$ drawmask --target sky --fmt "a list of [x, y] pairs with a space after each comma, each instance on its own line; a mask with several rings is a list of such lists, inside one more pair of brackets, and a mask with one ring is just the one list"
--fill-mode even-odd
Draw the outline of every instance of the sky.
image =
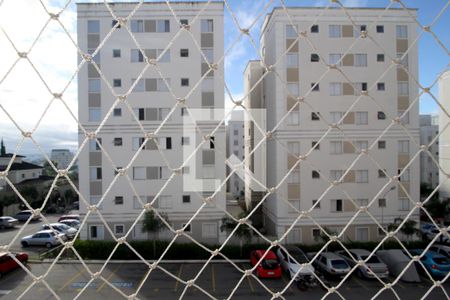
[[[0, 2], [0, 105], [0, 138], [4, 139], [8, 152], [15, 152], [33, 157], [42, 152], [49, 153], [52, 148], [65, 148], [76, 150], [78, 145], [77, 126], [77, 80], [75, 75], [77, 68], [76, 31], [76, 6], [74, 1], [54, 0], [5, 0]], [[243, 98], [243, 72], [248, 59], [259, 59], [258, 49], [261, 24], [266, 14], [283, 2], [287, 6], [328, 6], [330, 2], [326, 0], [272, 0], [228, 0], [224, 15], [225, 29], [224, 35], [226, 56], [225, 61], [225, 82], [235, 100]], [[419, 82], [425, 86], [431, 86], [439, 75], [449, 66], [448, 54], [429, 33], [424, 33], [418, 42], [419, 60]], [[418, 21], [424, 25], [430, 25], [439, 13], [444, 10], [440, 17], [431, 28], [448, 50], [450, 43], [450, 36], [448, 32], [450, 25], [450, 15], [447, 0], [402, 0], [407, 7], [418, 8]], [[392, 1], [386, 0], [340, 0], [345, 7], [386, 7]], [[430, 96], [421, 96], [420, 113], [438, 113], [439, 109]], [[252, 26], [250, 31], [251, 39], [246, 36], [239, 38], [239, 32], [233, 20], [233, 14], [243, 29]], [[64, 6], [68, 6], [59, 16], [64, 29], [55, 21], [50, 21], [46, 10], [50, 12], [59, 12]], [[21, 133], [17, 127], [26, 132], [32, 132], [37, 144], [26, 138], [22, 144]], [[27, 52], [32, 47], [29, 55], [32, 65], [23, 59], [17, 61], [17, 52]], [[52, 93], [64, 91], [63, 96], [64, 102], [53, 99]], [[430, 90], [438, 98], [437, 83]], [[226, 106], [230, 107], [229, 95], [226, 95]]]

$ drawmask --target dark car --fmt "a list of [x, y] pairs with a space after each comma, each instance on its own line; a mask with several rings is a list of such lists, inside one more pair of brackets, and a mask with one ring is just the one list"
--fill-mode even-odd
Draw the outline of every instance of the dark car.
[[34, 216], [32, 211], [30, 210], [25, 210], [18, 212], [15, 216], [15, 217], [18, 221], [25, 222], [29, 219], [31, 218], [31, 221], [36, 221], [40, 219], [40, 217], [38, 216]]
[[[20, 268], [19, 264], [9, 255], [5, 252], [0, 252], [0, 277], [1, 277], [5, 274], [15, 269]], [[23, 263], [26, 263], [28, 260], [28, 255], [25, 253], [13, 253], [17, 259], [18, 260]]]

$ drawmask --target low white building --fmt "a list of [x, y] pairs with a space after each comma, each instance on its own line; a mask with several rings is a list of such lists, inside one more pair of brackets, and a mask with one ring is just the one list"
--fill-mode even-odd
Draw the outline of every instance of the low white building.
[[439, 169], [437, 164], [439, 163], [439, 139], [434, 140], [439, 133], [438, 116], [432, 115], [420, 115], [420, 145], [428, 145], [428, 152], [423, 152], [420, 154], [421, 184], [426, 184], [432, 189], [436, 188], [439, 183]]
[[[227, 148], [228, 158], [232, 155], [236, 156], [239, 161], [243, 161], [244, 159], [244, 111], [236, 111], [236, 110], [232, 112], [230, 120], [228, 121], [227, 134]], [[234, 198], [241, 196], [244, 192], [244, 180], [235, 172], [229, 179], [227, 183], [228, 187], [228, 191], [232, 194]], [[231, 168], [227, 168], [227, 172], [230, 172]]]

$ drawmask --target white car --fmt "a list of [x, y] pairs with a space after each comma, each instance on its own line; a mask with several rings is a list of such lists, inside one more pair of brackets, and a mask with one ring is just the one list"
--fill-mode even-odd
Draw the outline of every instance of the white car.
[[0, 229], [8, 228], [12, 228], [16, 225], [18, 224], [18, 220], [9, 216], [3, 216], [1, 217], [0, 218]]
[[50, 223], [51, 227], [47, 224], [42, 225], [43, 230], [51, 230], [52, 228], [56, 231], [58, 232], [66, 235], [68, 239], [73, 239], [75, 236], [78, 230], [65, 224], [59, 223]]
[[326, 274], [336, 277], [343, 277], [350, 272], [351, 268], [347, 262], [342, 258], [336, 254], [331, 252], [323, 252], [319, 254], [315, 261], [315, 266], [321, 271]]
[[66, 220], [62, 220], [58, 222], [74, 228], [78, 230], [81, 224], [79, 220], [75, 219], [64, 219]]
[[356, 264], [358, 260], [364, 261], [370, 256], [368, 260], [365, 264], [365, 266], [359, 266], [356, 270], [356, 274], [360, 277], [371, 278], [375, 278], [375, 274], [379, 278], [388, 278], [389, 272], [386, 264], [384, 263], [374, 254], [371, 257], [369, 251], [362, 249], [349, 249], [350, 254], [343, 250], [335, 252], [342, 258], [352, 267]]
[[315, 270], [312, 265], [301, 265], [310, 262], [304, 252], [300, 249], [296, 247], [292, 246], [286, 246], [285, 248], [288, 253], [280, 247], [276, 252], [282, 268], [284, 271], [288, 273], [290, 278], [294, 277], [297, 272], [300, 271], [295, 278], [296, 281], [300, 280], [301, 278], [306, 276], [310, 277], [310, 279], [314, 278], [314, 274]]
[[36, 245], [41, 246], [45, 246], [48, 248], [61, 244], [60, 240], [65, 241], [67, 240], [66, 235], [61, 233], [57, 234], [57, 233], [51, 230], [42, 230], [32, 235], [26, 236], [21, 239], [21, 244], [24, 248], [25, 247]]
[[450, 247], [445, 245], [432, 245], [434, 246], [430, 247], [429, 251], [432, 251], [444, 256], [448, 258], [450, 258]]

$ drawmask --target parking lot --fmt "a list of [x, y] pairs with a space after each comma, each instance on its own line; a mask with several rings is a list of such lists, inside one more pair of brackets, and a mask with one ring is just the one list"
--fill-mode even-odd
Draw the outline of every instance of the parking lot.
[[[49, 250], [44, 247], [34, 247], [22, 248], [20, 241], [22, 237], [33, 234], [42, 229], [43, 221], [41, 220], [28, 223], [22, 232], [19, 236], [14, 242], [10, 250], [14, 252], [27, 252], [31, 258], [38, 258], [39, 254], [47, 250]], [[0, 245], [6, 245], [10, 243], [16, 236], [25, 223], [20, 223], [13, 228], [9, 229], [0, 229]], [[49, 222], [56, 222], [59, 216], [48, 215], [50, 216], [46, 216]]]
[[[187, 281], [196, 277], [203, 265], [202, 263], [188, 264], [169, 263], [160, 265], [164, 270], [156, 269], [152, 271], [146, 280], [142, 283], [149, 269], [142, 263], [122, 263], [116, 262], [107, 264], [101, 276], [126, 295], [135, 294], [140, 285], [142, 285], [137, 296], [141, 299], [177, 299], [184, 293], [183, 298], [192, 299], [209, 299], [213, 297], [219, 299], [225, 299], [230, 297], [234, 299], [270, 299], [271, 295], [254, 277], [245, 277], [232, 265], [228, 263], [210, 263], [203, 271], [195, 283], [211, 295], [210, 297], [194, 286], [186, 288], [184, 283], [176, 280], [172, 275]], [[46, 280], [50, 286], [61, 299], [72, 299], [84, 288], [81, 299], [121, 299], [122, 297], [115, 289], [100, 279], [96, 279], [87, 286], [90, 276], [81, 263], [58, 263], [50, 270]], [[364, 280], [352, 275], [338, 290], [345, 299], [368, 299], [374, 296], [383, 286], [375, 280]], [[24, 270], [17, 270], [0, 278], [0, 298], [5, 299], [17, 299], [29, 286], [33, 281]], [[431, 286], [431, 281], [423, 277], [420, 284], [399, 282], [393, 287], [401, 299], [421, 299]], [[286, 299], [296, 299], [300, 296], [306, 296], [310, 299], [320, 299], [326, 292], [319, 287], [303, 291], [298, 290], [296, 286], [292, 284], [282, 296]], [[55, 298], [43, 283], [37, 283], [28, 290], [22, 299], [51, 299]], [[283, 291], [289, 281], [284, 275], [281, 279], [261, 280], [264, 285], [273, 292]], [[31, 272], [36, 275], [44, 275], [48, 270], [50, 263], [28, 263]], [[435, 288], [426, 299], [446, 299], [447, 297], [440, 288]], [[377, 299], [397, 299], [391, 291], [384, 291]], [[98, 272], [103, 265], [89, 263], [88, 266], [92, 272]], [[237, 263], [241, 268], [246, 269], [251, 265], [247, 263]], [[450, 283], [446, 282], [443, 286], [447, 293], [450, 292]], [[333, 294], [326, 299], [340, 299], [339, 295]], [[330, 281], [330, 285], [337, 285], [339, 281]], [[386, 282], [392, 282], [393, 278], [389, 278]]]

